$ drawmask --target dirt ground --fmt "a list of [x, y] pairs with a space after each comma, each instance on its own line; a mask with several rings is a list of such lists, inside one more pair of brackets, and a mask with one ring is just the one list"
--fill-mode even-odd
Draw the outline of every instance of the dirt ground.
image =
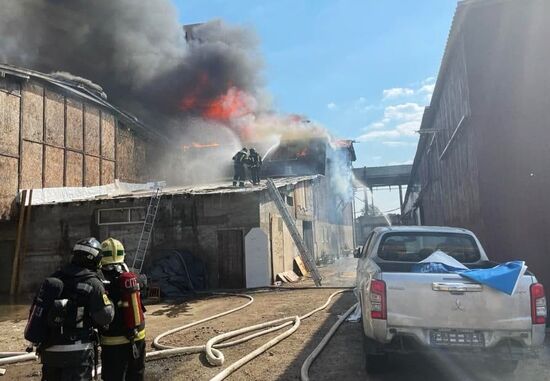
[[[310, 374], [310, 380], [367, 380], [371, 381], [450, 380], [502, 381], [507, 380], [537, 381], [550, 380], [550, 351], [547, 345], [539, 359], [524, 361], [513, 375], [505, 377], [497, 374], [491, 363], [467, 364], [437, 355], [423, 356], [394, 357], [391, 362], [391, 369], [383, 375], [367, 375], [363, 368], [362, 338], [361, 323], [347, 323], [343, 324], [325, 350], [313, 365]], [[331, 305], [304, 321], [295, 333], [235, 372], [228, 380], [299, 380], [301, 364], [341, 314], [356, 301], [351, 291], [336, 297]], [[166, 338], [165, 343], [177, 345], [201, 345], [215, 335], [260, 322], [288, 316], [301, 315], [323, 304], [334, 290], [322, 289], [303, 290], [299, 289], [284, 289], [252, 292], [255, 302], [241, 311], [203, 324]], [[201, 296], [174, 303], [164, 303], [148, 307], [147, 316], [148, 351], [152, 350], [150, 344], [155, 336], [167, 330], [246, 303], [246, 299], [224, 296]], [[277, 334], [273, 333], [233, 347], [222, 349], [226, 359], [223, 367], [211, 367], [206, 361], [204, 354], [195, 354], [148, 362], [146, 368], [146, 380], [208, 380], [228, 365], [255, 349]], [[9, 314], [10, 318], [0, 321], [0, 351], [20, 351], [24, 349], [23, 330], [26, 316], [26, 308], [16, 308]], [[352, 285], [354, 280], [350, 275], [355, 263], [349, 258], [321, 270], [325, 276], [330, 275], [331, 281], [324, 284]], [[8, 371], [0, 380], [40, 379], [40, 366], [36, 361], [22, 364], [4, 366]]]

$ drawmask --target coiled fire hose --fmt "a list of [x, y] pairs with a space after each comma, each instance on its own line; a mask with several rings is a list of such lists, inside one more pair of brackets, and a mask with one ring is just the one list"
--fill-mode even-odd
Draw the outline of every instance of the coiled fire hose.
[[[205, 345], [185, 347], [177, 347], [161, 344], [160, 340], [170, 335], [229, 314], [239, 311], [253, 303], [254, 298], [247, 294], [221, 293], [214, 293], [214, 295], [233, 296], [249, 299], [246, 303], [231, 309], [167, 331], [155, 337], [152, 346], [159, 350], [146, 353], [147, 360], [163, 358], [179, 355], [205, 352], [207, 360], [211, 365], [218, 366], [223, 365], [225, 359], [223, 354], [219, 349], [228, 347], [242, 343], [263, 335], [280, 330], [288, 326], [291, 327], [232, 364], [212, 378], [211, 381], [221, 381], [245, 364], [266, 351], [292, 334], [299, 328], [301, 321], [326, 308], [335, 296], [345, 292], [351, 291], [351, 289], [344, 289], [335, 292], [330, 295], [324, 304], [301, 316], [291, 316], [249, 326], [215, 336], [209, 340]], [[34, 353], [18, 353], [10, 352], [2, 359], [4, 353], [0, 352], [0, 365], [32, 360], [37, 358]], [[225, 341], [234, 337], [242, 335], [249, 332], [255, 332], [233, 341]]]

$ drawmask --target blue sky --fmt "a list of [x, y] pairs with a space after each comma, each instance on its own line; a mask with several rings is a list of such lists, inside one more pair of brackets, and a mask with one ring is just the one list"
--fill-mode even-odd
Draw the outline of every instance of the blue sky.
[[[260, 39], [260, 48], [265, 59], [264, 77], [268, 90], [272, 93], [276, 109], [281, 112], [303, 114], [325, 126], [337, 137], [356, 139], [357, 167], [394, 164], [411, 162], [414, 156], [418, 136], [415, 132], [418, 128], [424, 105], [428, 104], [439, 67], [456, 4], [456, 0], [259, 0], [175, 0], [182, 23], [196, 23], [220, 17], [228, 22], [253, 27]], [[385, 201], [382, 207], [394, 205]]]

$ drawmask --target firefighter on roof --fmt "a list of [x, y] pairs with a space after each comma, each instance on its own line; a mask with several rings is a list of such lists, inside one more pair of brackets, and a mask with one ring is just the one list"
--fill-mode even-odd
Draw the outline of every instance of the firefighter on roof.
[[254, 148], [251, 148], [250, 151], [248, 163], [250, 171], [252, 183], [256, 185], [260, 183], [260, 174], [262, 162], [262, 158], [261, 157]]
[[246, 178], [245, 173], [245, 165], [248, 161], [248, 152], [247, 148], [244, 148], [238, 152], [234, 155], [232, 159], [234, 162], [234, 171], [233, 186], [237, 186], [237, 180], [239, 183], [239, 187], [244, 187], [244, 182]]
[[141, 302], [140, 287], [136, 274], [130, 272], [124, 261], [125, 253], [122, 243], [116, 239], [110, 238], [101, 243], [102, 258], [101, 262], [103, 275], [108, 282], [107, 291], [115, 307], [115, 317], [108, 329], [101, 332], [101, 339], [102, 351], [101, 355], [102, 365], [102, 378], [106, 381], [117, 380], [138, 381], [144, 379], [145, 359], [145, 332], [144, 309]]
[[113, 320], [114, 314], [113, 304], [107, 296], [102, 282], [97, 272], [101, 259], [100, 243], [94, 238], [87, 238], [76, 243], [73, 249], [71, 262], [44, 280], [33, 302], [25, 332], [25, 338], [36, 346], [43, 365], [42, 381], [77, 380], [91, 380], [94, 364], [97, 365], [97, 332], [93, 329], [106, 326]]

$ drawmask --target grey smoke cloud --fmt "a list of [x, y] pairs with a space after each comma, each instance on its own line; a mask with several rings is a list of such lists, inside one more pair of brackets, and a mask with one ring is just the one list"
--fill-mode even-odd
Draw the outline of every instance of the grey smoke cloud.
[[[169, 0], [151, 0], [140, 2], [129, 0], [3, 0], [0, 15], [0, 61], [45, 72], [66, 72], [89, 79], [103, 87], [111, 101], [148, 120], [154, 120], [200, 114], [202, 107], [234, 86], [253, 95], [261, 92], [260, 70], [262, 65], [257, 46], [258, 42], [253, 32], [245, 28], [230, 26], [218, 20], [197, 26], [193, 31], [195, 39], [187, 43], [175, 8]], [[181, 99], [190, 94], [197, 98], [192, 107], [182, 110]]]

